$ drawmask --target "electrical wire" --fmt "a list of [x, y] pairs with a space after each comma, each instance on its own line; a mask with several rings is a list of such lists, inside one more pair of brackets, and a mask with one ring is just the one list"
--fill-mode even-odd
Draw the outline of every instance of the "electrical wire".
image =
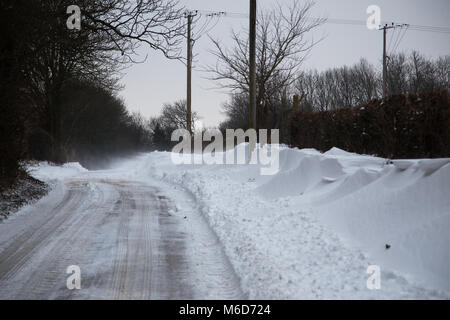
[[[417, 31], [436, 33], [441, 33], [446, 34], [450, 33], [450, 27], [435, 26], [419, 25], [409, 25], [408, 30]], [[368, 23], [363, 20], [343, 19], [329, 18], [324, 21], [325, 24], [353, 25], [359, 25], [364, 26]], [[224, 17], [230, 18], [234, 18], [247, 19], [249, 15], [246, 13], [242, 13], [230, 12], [222, 11]], [[216, 13], [215, 11], [203, 10], [198, 10], [198, 12], [207, 14]], [[308, 20], [318, 20], [318, 18], [310, 17], [309, 16]]]
[[393, 54], [394, 54], [402, 41], [406, 34], [409, 28], [409, 27], [407, 24], [406, 26], [402, 26], [401, 29], [400, 33], [402, 33], [402, 36], [401, 36], [399, 41], [396, 46], [394, 46], [392, 53]]
[[394, 49], [392, 48], [396, 48], [398, 46], [400, 38], [401, 38], [402, 31], [403, 25], [398, 27], [401, 29], [398, 32], [397, 30], [399, 29], [395, 28], [394, 27], [394, 31], [391, 37], [391, 39], [394, 39], [395, 37], [395, 41], [393, 42], [393, 46], [391, 47], [392, 51], [389, 48], [388, 50], [389, 54], [393, 54], [394, 53]]
[[390, 50], [392, 47], [393, 40], [395, 36], [396, 32], [396, 28], [395, 30], [394, 28], [392, 36], [390, 38], [389, 43], [387, 47], [387, 52], [390, 52]]

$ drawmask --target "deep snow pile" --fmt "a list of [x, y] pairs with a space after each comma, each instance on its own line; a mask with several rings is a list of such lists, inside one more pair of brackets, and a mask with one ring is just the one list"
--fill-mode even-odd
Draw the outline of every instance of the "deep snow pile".
[[[199, 203], [206, 218], [222, 242], [235, 270], [241, 278], [243, 290], [252, 298], [261, 299], [336, 299], [369, 299], [450, 298], [450, 195], [450, 159], [388, 161], [384, 159], [348, 153], [335, 148], [323, 154], [315, 150], [302, 150], [280, 147], [280, 171], [274, 176], [261, 176], [258, 165], [172, 165], [170, 153], [151, 153], [125, 165], [131, 178], [144, 180], [148, 176], [156, 176], [165, 181], [183, 187], [193, 193]], [[381, 269], [381, 290], [369, 290], [365, 284], [370, 275], [366, 273], [368, 265], [378, 265]]]
[[74, 176], [78, 174], [87, 172], [89, 171], [76, 162], [70, 163], [66, 163], [61, 166], [48, 163], [49, 162], [41, 162], [36, 164], [30, 165], [28, 166], [28, 170], [33, 177], [40, 180], [44, 181], [49, 182], [62, 179], [67, 177]]
[[[450, 167], [450, 159], [422, 160], [389, 160], [349, 153], [335, 148], [323, 154], [313, 149], [298, 150], [280, 147], [280, 171], [272, 176], [261, 176], [259, 165], [173, 165], [170, 153], [151, 153], [116, 164], [116, 169], [104, 171], [104, 175], [124, 179], [141, 180], [153, 184], [156, 178], [174, 186], [173, 193], [182, 188], [193, 194], [204, 216], [218, 236], [232, 265], [240, 278], [243, 291], [252, 299], [438, 299], [450, 297]], [[42, 163], [28, 168], [34, 177], [53, 184], [56, 191], [61, 179], [90, 173], [77, 163], [56, 166]], [[370, 275], [366, 272], [369, 265], [378, 265], [381, 269], [381, 290], [369, 290], [365, 285]]]

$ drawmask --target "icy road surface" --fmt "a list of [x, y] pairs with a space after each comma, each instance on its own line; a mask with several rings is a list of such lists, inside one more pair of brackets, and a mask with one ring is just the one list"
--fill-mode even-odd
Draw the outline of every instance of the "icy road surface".
[[[35, 205], [25, 208], [18, 215], [0, 223], [0, 299], [225, 299], [244, 298], [239, 282], [216, 237], [198, 211], [190, 195], [182, 190], [165, 189], [161, 183], [153, 184], [121, 179], [121, 174], [113, 171], [86, 172], [66, 175], [56, 174], [53, 191]], [[68, 277], [67, 268], [73, 265], [79, 266], [81, 271], [81, 290], [69, 290], [66, 285]]]

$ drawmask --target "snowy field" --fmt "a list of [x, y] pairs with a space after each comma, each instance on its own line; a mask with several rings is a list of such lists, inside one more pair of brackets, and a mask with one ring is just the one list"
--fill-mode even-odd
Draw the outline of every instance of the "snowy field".
[[[450, 159], [387, 161], [381, 158], [352, 154], [335, 148], [323, 154], [315, 150], [302, 150], [280, 147], [280, 171], [274, 176], [261, 176], [258, 165], [173, 165], [170, 153], [154, 152], [114, 164], [114, 175], [136, 181], [159, 181], [163, 185], [169, 185], [174, 195], [181, 189], [191, 195], [207, 221], [218, 237], [236, 273], [240, 277], [242, 291], [251, 299], [449, 299], [450, 292]], [[84, 170], [73, 164], [60, 168], [42, 164], [33, 170], [33, 176], [43, 179], [66, 177]], [[372, 265], [380, 266], [381, 273], [381, 289], [369, 290], [366, 285], [368, 277], [367, 268]], [[183, 206], [174, 201], [174, 210], [183, 215]]]

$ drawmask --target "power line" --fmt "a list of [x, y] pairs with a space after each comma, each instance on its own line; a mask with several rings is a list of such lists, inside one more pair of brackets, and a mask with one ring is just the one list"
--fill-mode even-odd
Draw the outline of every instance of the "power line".
[[390, 50], [392, 47], [393, 40], [395, 36], [396, 32], [396, 29], [393, 29], [393, 33], [392, 37], [390, 37], [389, 43], [387, 48], [387, 52], [390, 52]]
[[[442, 33], [446, 34], [450, 33], [450, 27], [437, 26], [417, 25], [409, 25], [408, 30], [417, 31], [429, 32], [436, 33]], [[329, 18], [324, 21], [325, 24], [351, 25], [360, 26], [366, 26], [368, 21], [363, 20], [347, 19]], [[230, 12], [222, 11], [223, 16], [229, 18], [233, 18], [248, 19], [249, 15], [250, 14], [244, 13]], [[212, 13], [215, 11], [203, 10], [198, 10], [199, 13], [203, 13], [207, 14]], [[307, 20], [313, 20], [317, 21], [321, 18], [309, 17], [308, 16]], [[386, 24], [386, 22], [383, 22], [382, 25]]]
[[433, 26], [415, 25], [410, 25], [410, 30], [421, 31], [427, 32], [442, 33], [446, 33], [446, 34], [450, 33], [450, 27], [441, 27]]
[[[404, 27], [408, 25], [398, 25], [393, 28], [393, 33], [391, 39], [391, 43], [394, 38], [396, 39], [393, 42], [393, 46], [389, 47], [388, 46], [387, 52], [391, 54], [393, 54], [400, 43], [403, 36]], [[397, 33], [397, 28], [401, 28], [400, 29]]]
[[217, 12], [219, 11], [202, 10], [198, 10], [199, 13], [206, 14], [218, 14], [218, 13], [226, 17], [231, 18], [238, 18], [247, 19], [249, 18], [249, 14], [247, 13], [240, 13], [221, 11]]
[[[416, 25], [402, 24], [404, 25], [408, 25], [408, 30], [421, 31], [439, 33], [450, 33], [450, 27], [427, 26], [423, 25]], [[329, 18], [331, 19], [326, 19], [324, 23], [332, 24], [353, 25], [361, 25], [365, 26], [367, 22], [362, 20], [357, 20], [339, 19]], [[316, 19], [314, 18], [309, 18], [312, 19]], [[387, 23], [382, 23], [385, 24]]]
[[390, 53], [394, 54], [405, 36], [409, 28], [409, 25], [405, 25], [403, 30], [403, 27], [401, 27], [400, 32], [400, 34], [402, 34], [399, 40], [395, 46], [394, 47], [392, 52]]
[[[402, 33], [403, 27], [404, 26], [400, 26], [400, 29], [397, 33], [397, 29], [394, 29], [394, 32], [391, 38], [392, 39], [396, 38], [395, 39], [395, 41], [393, 43], [393, 47], [391, 47], [391, 49], [396, 47], [399, 43], [400, 38]], [[393, 53], [391, 52], [388, 48], [388, 52], [389, 52]]]
[[203, 36], [203, 35], [207, 34], [214, 29], [217, 25], [220, 19], [220, 17], [224, 15], [224, 12], [217, 12], [203, 13], [202, 15], [202, 10], [196, 10], [197, 13], [199, 13], [199, 18], [197, 21], [203, 16], [207, 17], [206, 18], [205, 21], [199, 31], [195, 32], [195, 39], [197, 40]]

